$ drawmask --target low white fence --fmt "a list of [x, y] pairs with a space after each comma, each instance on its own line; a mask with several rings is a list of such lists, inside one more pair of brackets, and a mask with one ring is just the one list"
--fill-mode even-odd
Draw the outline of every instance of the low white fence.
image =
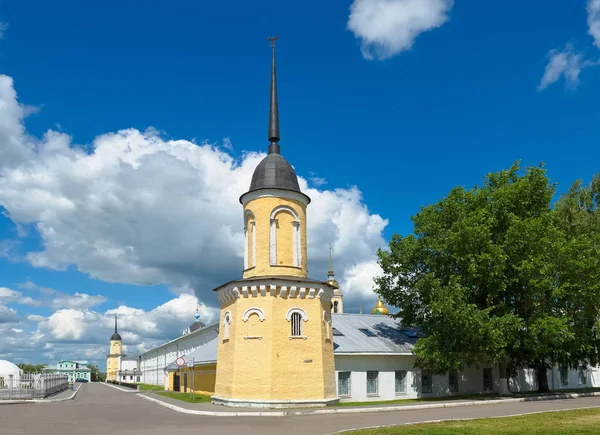
[[58, 392], [69, 388], [68, 375], [62, 374], [24, 374], [18, 375], [14, 374], [6, 375], [0, 374], [0, 400], [19, 399], [33, 399], [44, 398]]

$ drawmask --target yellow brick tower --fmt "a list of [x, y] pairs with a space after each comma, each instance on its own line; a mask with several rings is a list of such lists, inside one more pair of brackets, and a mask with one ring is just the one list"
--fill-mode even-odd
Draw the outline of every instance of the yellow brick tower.
[[122, 355], [122, 341], [121, 337], [118, 332], [117, 327], [117, 316], [115, 313], [115, 331], [111, 337], [110, 342], [110, 352], [107, 356], [107, 372], [106, 379], [109, 380], [117, 380], [117, 373], [119, 369], [120, 363], [120, 358]]
[[245, 233], [243, 278], [223, 285], [215, 289], [221, 305], [216, 382], [213, 403], [231, 406], [280, 407], [319, 406], [337, 403], [331, 320], [331, 300], [335, 289], [328, 283], [307, 279], [306, 209], [311, 199], [300, 191], [297, 177], [292, 167], [280, 154], [278, 108], [274, 43], [277, 38], [270, 38], [272, 49], [271, 100], [269, 127], [269, 154], [255, 169], [249, 191], [241, 196]]

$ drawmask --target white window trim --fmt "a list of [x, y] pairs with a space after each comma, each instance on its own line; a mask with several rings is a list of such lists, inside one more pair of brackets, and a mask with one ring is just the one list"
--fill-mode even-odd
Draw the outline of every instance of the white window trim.
[[407, 395], [407, 387], [408, 371], [406, 370], [395, 370], [394, 373], [394, 377], [396, 377], [396, 373], [399, 372], [404, 372], [404, 390], [402, 391], [396, 391], [396, 379], [394, 379], [394, 383], [395, 395], [398, 396], [403, 396]]
[[327, 340], [331, 340], [332, 336], [332, 324], [331, 315], [328, 311], [324, 310], [323, 315], [323, 320], [325, 324], [326, 334], [326, 338]]
[[271, 218], [270, 221], [270, 266], [276, 266], [277, 264], [277, 219]]
[[278, 206], [271, 212], [270, 219], [270, 266], [277, 266], [277, 225], [278, 221], [275, 217], [279, 212], [284, 211], [290, 212], [295, 219], [292, 223], [293, 257], [293, 267], [301, 267], [301, 252], [300, 222], [298, 213], [292, 208], [288, 206]]
[[251, 224], [252, 226], [252, 263], [251, 267], [256, 267], [256, 230], [255, 221], [253, 220]]
[[229, 327], [231, 323], [231, 313], [230, 311], [226, 311], [223, 318], [223, 332], [224, 330], [223, 337], [223, 341], [229, 340]]
[[[255, 258], [256, 247], [255, 238], [255, 218], [253, 212], [247, 209], [244, 216], [244, 238], [245, 242], [244, 255], [244, 268], [245, 270], [251, 267], [255, 267], [256, 263]], [[249, 219], [252, 219], [251, 225], [253, 226], [252, 231], [252, 263], [250, 263], [250, 255], [248, 247], [249, 242], [248, 237], [248, 223]]]
[[347, 373], [349, 374], [348, 379], [348, 394], [346, 395], [342, 395], [339, 397], [352, 397], [352, 389], [351, 391], [352, 383], [352, 372], [346, 371], [340, 371], [339, 373], [338, 371], [337, 382], [338, 396], [339, 394], [339, 374], [342, 373]]
[[[370, 397], [378, 397], [379, 395], [379, 371], [367, 371], [366, 376], [366, 386], [367, 396]], [[376, 392], [374, 393], [370, 393], [368, 392], [369, 384], [369, 373], [376, 373], [376, 379], [375, 377], [376, 383]]]
[[294, 313], [299, 313], [301, 316], [303, 321], [307, 322], [308, 320], [308, 315], [303, 309], [296, 307], [289, 309], [286, 314], [286, 319], [288, 322], [291, 321], [291, 315]]
[[251, 308], [245, 311], [242, 318], [244, 322], [248, 322], [249, 316], [253, 314], [257, 314], [260, 320], [262, 323], [265, 319], [264, 312], [259, 308], [254, 307], [256, 308]]

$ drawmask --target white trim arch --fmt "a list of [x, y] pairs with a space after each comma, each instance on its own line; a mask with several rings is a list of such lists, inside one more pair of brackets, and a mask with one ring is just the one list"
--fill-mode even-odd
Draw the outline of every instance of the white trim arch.
[[287, 321], [291, 321], [291, 317], [293, 313], [298, 313], [300, 314], [303, 321], [306, 322], [308, 321], [308, 316], [306, 312], [303, 309], [295, 307], [296, 308], [291, 308], [287, 311], [286, 315], [286, 319]]
[[293, 267], [301, 267], [302, 260], [301, 243], [301, 228], [299, 216], [295, 209], [289, 206], [282, 205], [274, 208], [270, 215], [270, 266], [277, 266], [277, 225], [278, 221], [275, 217], [279, 212], [284, 211], [291, 213], [294, 219], [292, 223], [293, 256]]
[[323, 321], [325, 324], [326, 334], [326, 338], [327, 340], [331, 340], [332, 332], [332, 320], [331, 315], [328, 311], [324, 310], [323, 313]]
[[257, 314], [261, 322], [265, 320], [264, 312], [259, 308], [249, 308], [251, 309], [246, 310], [243, 315], [243, 321], [246, 322], [248, 321], [250, 315], [255, 314]]
[[228, 309], [224, 314], [222, 326], [223, 326], [223, 340], [228, 340], [229, 338], [229, 327], [231, 323], [231, 313]]
[[[245, 242], [244, 253], [244, 270], [251, 268], [256, 266], [256, 220], [254, 215], [251, 210], [246, 210], [244, 214], [244, 238]], [[252, 249], [250, 254], [248, 247], [249, 243], [248, 236], [248, 219], [252, 219], [251, 226], [252, 224], [252, 239], [251, 243]]]

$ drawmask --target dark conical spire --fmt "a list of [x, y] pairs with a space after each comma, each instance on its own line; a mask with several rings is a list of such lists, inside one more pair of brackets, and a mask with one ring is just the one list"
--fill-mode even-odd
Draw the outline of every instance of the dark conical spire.
[[111, 337], [111, 341], [116, 340], [122, 340], [120, 335], [119, 334], [117, 330], [117, 315], [115, 312], [115, 331]]
[[275, 42], [279, 37], [271, 37], [273, 38], [268, 38], [271, 43], [272, 51], [272, 69], [270, 93], [270, 106], [269, 127], [268, 140], [270, 141], [269, 150], [269, 154], [273, 153], [278, 154], [280, 153], [280, 147], [278, 143], [280, 139], [279, 127], [278, 108], [277, 88], [276, 81], [275, 49]]

